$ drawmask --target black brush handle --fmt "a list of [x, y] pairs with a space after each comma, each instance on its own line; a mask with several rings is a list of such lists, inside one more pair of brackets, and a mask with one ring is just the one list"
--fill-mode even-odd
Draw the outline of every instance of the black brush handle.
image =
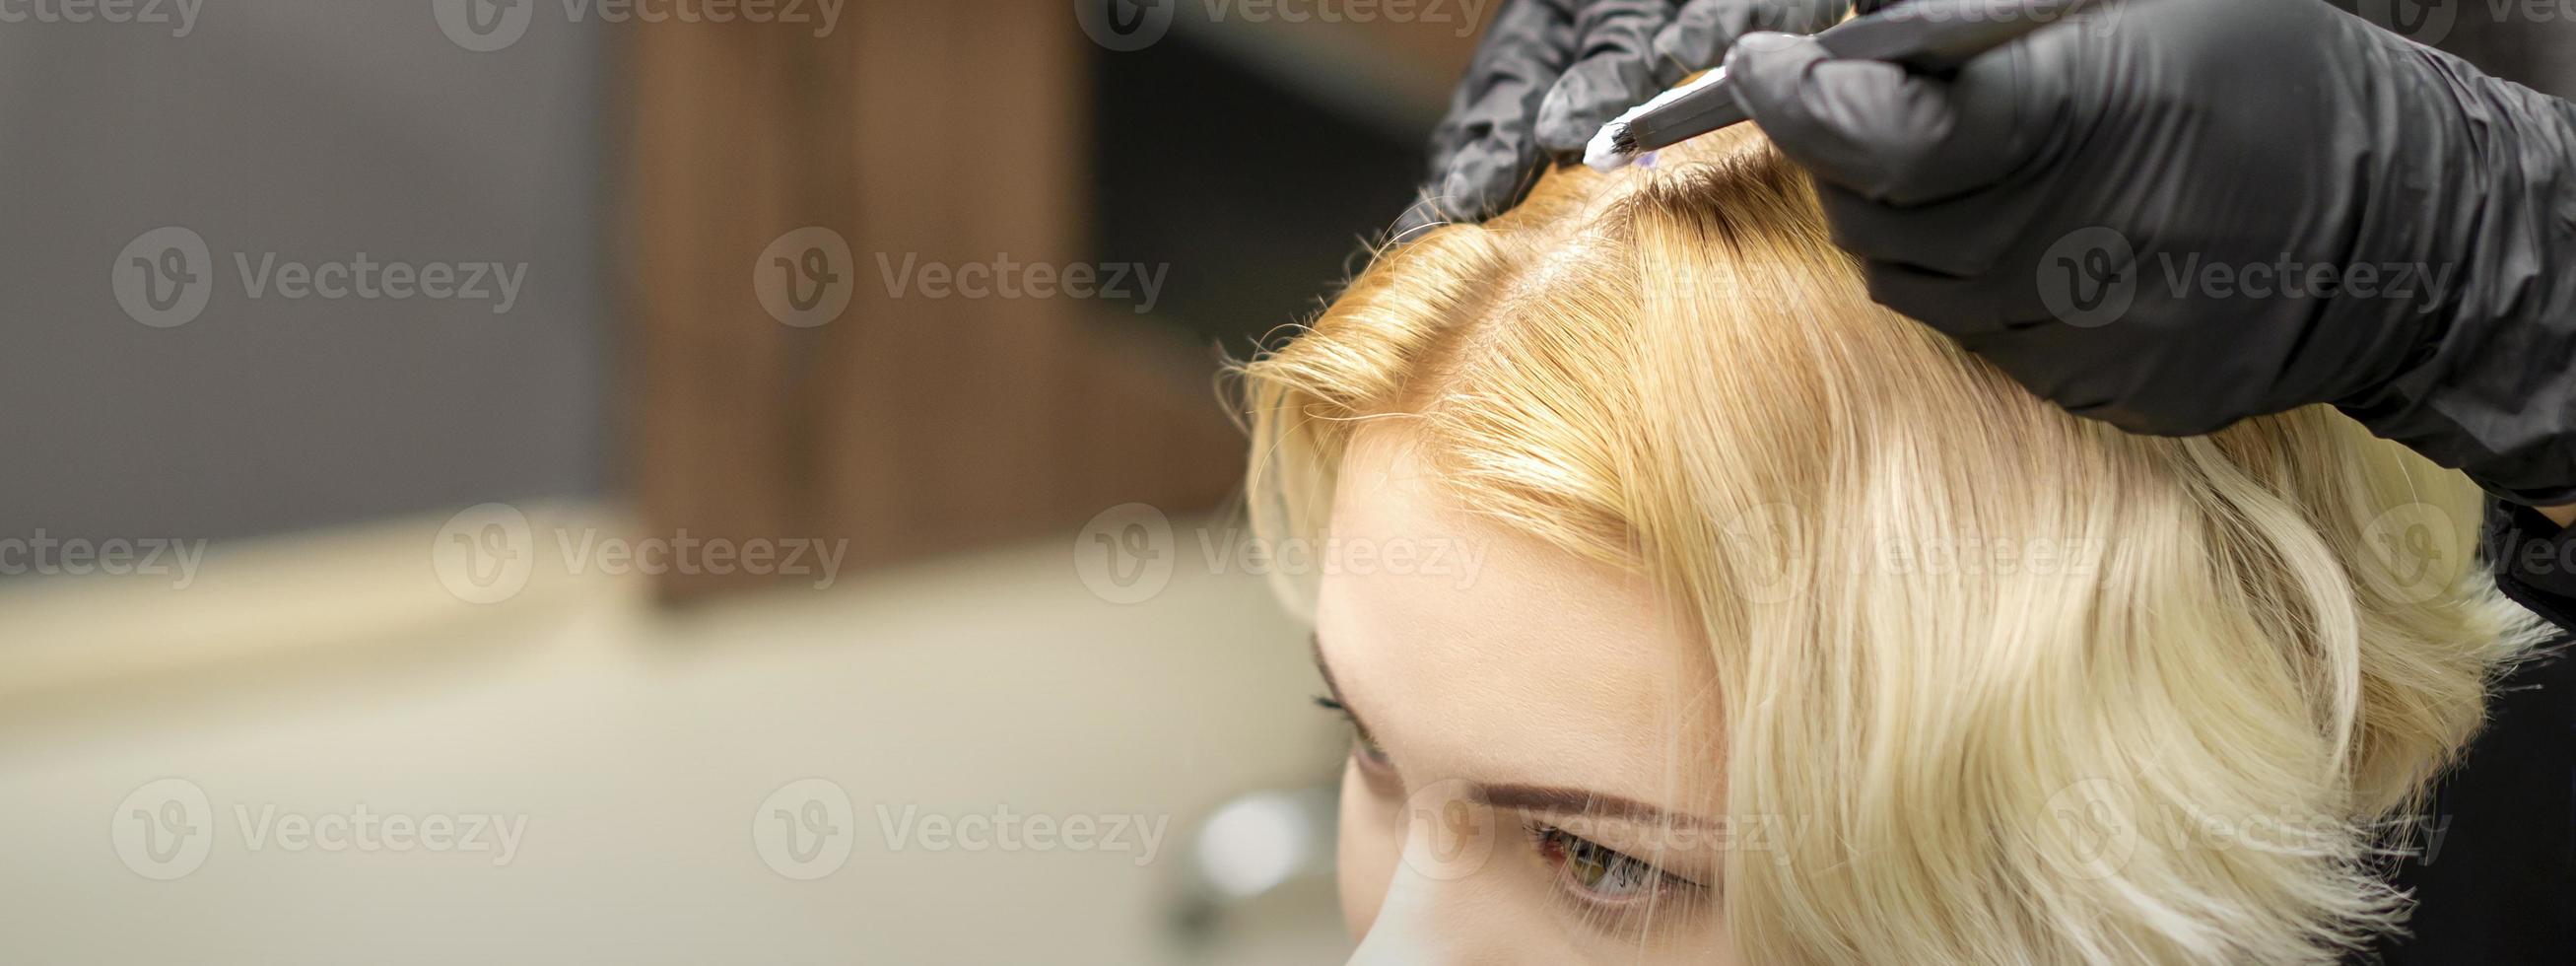
[[[1871, 15], [1845, 21], [1817, 35], [1815, 40], [1837, 58], [1891, 62], [1925, 73], [1950, 73], [1978, 56], [2063, 19], [2103, 0], [2023, 0], [2006, 11], [2011, 17], [1995, 18], [1994, 0], [1906, 0]], [[1721, 79], [1708, 88], [1632, 120], [1626, 133], [1639, 150], [1654, 150], [1750, 119], [1734, 99], [1727, 81]]]
[[2093, 5], [2100, 0], [2021, 0], [1998, 12], [1992, 0], [1907, 0], [1872, 15], [1847, 21], [1817, 35], [1817, 42], [1838, 58], [1888, 61], [1929, 73], [1953, 72], [1970, 60]]

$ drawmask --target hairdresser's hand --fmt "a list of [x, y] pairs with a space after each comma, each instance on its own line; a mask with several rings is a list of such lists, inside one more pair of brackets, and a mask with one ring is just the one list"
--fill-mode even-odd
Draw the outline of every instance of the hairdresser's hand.
[[[1482, 220], [1516, 204], [1548, 161], [1574, 158], [1603, 124], [1693, 72], [1714, 66], [1738, 37], [1757, 30], [1810, 33], [1841, 19], [1853, 6], [1849, 0], [1506, 0], [1481, 42], [1432, 141], [1433, 157], [1422, 199], [1396, 225], [1399, 236], [1429, 223]], [[1862, 0], [1866, 9], [1886, 0]]]
[[[2046, 398], [2134, 431], [2171, 435], [2209, 432], [2245, 417], [2326, 401], [2500, 493], [2535, 504], [2576, 499], [2576, 121], [2569, 105], [2485, 76], [2464, 62], [2384, 32], [2315, 0], [2115, 0], [2089, 19], [2052, 25], [1942, 81], [1885, 64], [1829, 60], [1812, 40], [1761, 34], [1738, 46], [1728, 64], [1742, 103], [1784, 152], [1813, 171], [1838, 242], [1864, 259], [1875, 299], [1947, 332]], [[1918, 16], [1945, 0], [1912, 0]]]

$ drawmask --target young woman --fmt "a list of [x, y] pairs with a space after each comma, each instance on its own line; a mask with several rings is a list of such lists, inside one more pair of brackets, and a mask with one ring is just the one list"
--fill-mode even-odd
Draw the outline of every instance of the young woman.
[[2391, 871], [2438, 836], [2424, 793], [2479, 730], [2492, 681], [2531, 655], [2546, 626], [2502, 596], [2475, 559], [2483, 497], [2473, 484], [2319, 406], [2253, 419], [2206, 437], [2147, 438], [2067, 415], [1934, 332], [1871, 303], [1857, 262], [1833, 247], [1807, 177], [1742, 128], [1612, 176], [1560, 170], [1502, 218], [1435, 228], [1392, 247], [1308, 328], [1244, 367], [1254, 432], [1249, 489], [1255, 526], [1274, 538], [1326, 536], [1338, 553], [1282, 588], [1313, 616], [1328, 705], [1355, 728], [1343, 794], [1341, 891], [1363, 963], [2302, 963], [2358, 955], [2405, 921], [2408, 904]]

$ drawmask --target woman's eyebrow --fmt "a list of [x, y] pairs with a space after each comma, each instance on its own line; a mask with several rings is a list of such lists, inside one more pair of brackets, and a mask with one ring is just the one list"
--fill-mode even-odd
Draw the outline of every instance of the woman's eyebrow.
[[1632, 799], [1579, 789], [1522, 785], [1493, 785], [1479, 787], [1475, 798], [1490, 807], [1614, 820], [1649, 826], [1685, 829], [1709, 828], [1718, 824], [1695, 816], [1678, 814]]
[[[1709, 828], [1719, 824], [1692, 815], [1679, 815], [1630, 798], [1570, 788], [1509, 784], [1476, 786], [1475, 799], [1490, 807], [1617, 820], [1652, 826], [1689, 829]], [[1310, 635], [1310, 648], [1315, 666], [1332, 700], [1340, 706], [1359, 731], [1368, 732], [1363, 719], [1342, 694], [1320, 642], [1320, 634]]]

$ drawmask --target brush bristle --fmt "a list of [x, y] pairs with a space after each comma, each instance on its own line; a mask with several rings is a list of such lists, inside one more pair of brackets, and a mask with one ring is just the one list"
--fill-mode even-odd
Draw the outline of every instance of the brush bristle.
[[1588, 145], [1584, 159], [1586, 165], [1598, 171], [1610, 172], [1628, 164], [1637, 153], [1638, 143], [1627, 121], [1613, 121], [1602, 129]]

